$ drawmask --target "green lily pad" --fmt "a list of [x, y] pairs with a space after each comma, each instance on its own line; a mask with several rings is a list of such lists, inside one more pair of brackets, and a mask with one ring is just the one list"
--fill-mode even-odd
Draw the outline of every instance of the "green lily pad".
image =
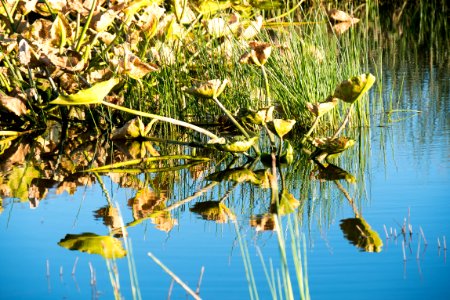
[[353, 103], [359, 100], [373, 85], [376, 79], [372, 74], [368, 73], [366, 74], [362, 74], [358, 76], [355, 76], [339, 84], [336, 88], [334, 92], [333, 97], [339, 98], [345, 102], [349, 103]]
[[126, 256], [126, 252], [122, 246], [122, 243], [117, 239], [110, 236], [100, 236], [96, 234], [92, 233], [84, 233], [80, 234], [68, 234], [57, 244], [70, 250], [77, 250], [82, 252], [86, 252], [90, 254], [98, 254], [104, 257], [109, 259], [114, 258], [121, 258]]

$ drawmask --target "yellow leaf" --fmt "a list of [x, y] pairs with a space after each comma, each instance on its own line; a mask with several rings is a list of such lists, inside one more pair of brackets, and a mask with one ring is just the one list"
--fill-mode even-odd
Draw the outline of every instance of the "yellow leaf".
[[112, 78], [106, 81], [100, 82], [87, 89], [78, 92], [74, 94], [68, 95], [59, 95], [58, 98], [50, 102], [50, 104], [67, 105], [81, 105], [96, 104], [100, 104], [102, 101], [108, 94], [111, 90], [120, 80], [116, 78]]

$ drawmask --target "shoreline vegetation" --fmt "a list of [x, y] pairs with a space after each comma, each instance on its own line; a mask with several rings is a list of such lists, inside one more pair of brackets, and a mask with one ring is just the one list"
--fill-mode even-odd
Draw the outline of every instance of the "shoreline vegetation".
[[[330, 189], [353, 208], [354, 216], [341, 224], [345, 237], [363, 251], [380, 252], [384, 243], [358, 210], [359, 195], [353, 195], [352, 183], [364, 185], [365, 155], [369, 147], [364, 129], [370, 125], [372, 101], [390, 106], [377, 96], [382, 87], [382, 51], [388, 52], [408, 27], [419, 38], [402, 40], [399, 46], [408, 47], [408, 41], [433, 53], [440, 43], [448, 42], [448, 22], [436, 22], [429, 35], [425, 29], [442, 15], [429, 14], [439, 6], [444, 15], [449, 10], [445, 0], [428, 4], [424, 1], [257, 1], [251, 3], [223, 1], [151, 0], [22, 1], [0, 0], [0, 155], [2, 161], [0, 183], [0, 214], [3, 208], [2, 197], [29, 201], [32, 208], [36, 208], [49, 191], [75, 193], [78, 187], [99, 183], [108, 204], [94, 213], [110, 230], [110, 235], [104, 236], [92, 233], [69, 234], [58, 244], [65, 248], [105, 256], [115, 296], [121, 299], [114, 259], [128, 255], [134, 299], [141, 299], [137, 275], [126, 230], [148, 219], [159, 229], [168, 233], [178, 222], [171, 213], [194, 200], [205, 200], [204, 194], [220, 184], [226, 191], [219, 200], [197, 201], [188, 210], [206, 220], [219, 223], [234, 222], [249, 286], [250, 299], [259, 299], [246, 239], [242, 237], [233, 211], [227, 207], [227, 199], [239, 184], [253, 185], [266, 198], [267, 210], [262, 214], [250, 214], [249, 224], [257, 231], [275, 231], [281, 257], [276, 279], [272, 265], [266, 268], [264, 258], [260, 255], [272, 297], [294, 299], [295, 289], [302, 299], [309, 299], [305, 240], [299, 217], [304, 213], [311, 181], [328, 182]], [[127, 201], [134, 220], [125, 224], [103, 181], [104, 174], [121, 187], [136, 190], [135, 196]], [[179, 171], [187, 169], [192, 179], [210, 182], [189, 196], [168, 203], [175, 185], [181, 181]], [[350, 160], [356, 176], [339, 167], [333, 159], [356, 145]], [[287, 181], [297, 177], [301, 199], [297, 199]], [[330, 211], [331, 201], [321, 201], [321, 210]], [[149, 253], [150, 257], [159, 265], [164, 265]], [[118, 238], [124, 238], [126, 251]], [[283, 236], [283, 227], [290, 237]]]

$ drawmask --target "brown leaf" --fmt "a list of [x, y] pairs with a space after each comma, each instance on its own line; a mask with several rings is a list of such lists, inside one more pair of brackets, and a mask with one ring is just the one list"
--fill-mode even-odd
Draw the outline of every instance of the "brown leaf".
[[90, 26], [90, 28], [91, 28], [98, 32], [103, 32], [107, 30], [108, 28], [112, 23], [117, 15], [113, 10], [110, 9], [104, 12], [100, 12], [93, 16]]
[[27, 111], [26, 106], [23, 100], [19, 99], [20, 98], [11, 97], [6, 95], [0, 94], [0, 108], [1, 108], [8, 111], [13, 113], [18, 116], [26, 115]]
[[330, 19], [334, 21], [341, 22], [348, 22], [352, 20], [354, 18], [345, 12], [337, 9], [332, 9], [328, 11], [327, 10], [327, 14]]

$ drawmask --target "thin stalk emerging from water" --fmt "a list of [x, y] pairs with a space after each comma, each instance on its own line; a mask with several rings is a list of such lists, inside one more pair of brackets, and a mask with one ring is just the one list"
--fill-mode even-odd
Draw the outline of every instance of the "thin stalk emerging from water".
[[101, 103], [112, 108], [119, 110], [136, 115], [150, 118], [166, 122], [176, 125], [188, 128], [203, 134], [213, 139], [215, 139], [219, 138], [218, 136], [207, 130], [192, 124], [182, 121], [167, 117], [157, 115], [139, 111], [128, 108], [110, 103], [106, 101], [102, 101]]

